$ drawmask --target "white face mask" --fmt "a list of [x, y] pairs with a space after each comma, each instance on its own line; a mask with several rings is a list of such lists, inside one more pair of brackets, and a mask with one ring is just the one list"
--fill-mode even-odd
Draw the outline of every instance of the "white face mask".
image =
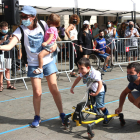
[[107, 27], [111, 27], [111, 23], [107, 25]]

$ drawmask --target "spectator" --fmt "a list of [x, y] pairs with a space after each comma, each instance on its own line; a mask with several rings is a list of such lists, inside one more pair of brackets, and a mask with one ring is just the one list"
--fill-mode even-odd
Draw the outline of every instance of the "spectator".
[[[4, 21], [3, 20], [0, 24], [0, 30], [1, 28], [0, 35], [0, 45], [5, 45], [9, 43], [11, 41], [9, 41], [12, 37], [12, 33], [10, 32], [8, 32], [8, 23]], [[7, 79], [10, 79], [10, 72], [12, 59], [13, 55], [13, 51], [12, 50], [10, 51], [5, 51], [4, 54], [4, 61], [6, 70], [5, 70], [5, 74]], [[3, 85], [3, 72], [0, 72], [0, 92], [2, 92], [4, 88]], [[11, 85], [10, 81], [7, 80], [6, 83], [7, 81], [7, 89], [11, 89], [13, 90], [17, 89], [15, 87]], [[3, 67], [3, 63], [1, 61], [0, 63], [0, 69], [4, 69]], [[0, 51], [0, 54], [2, 54], [2, 51]]]
[[90, 25], [90, 29], [89, 29], [91, 33], [91, 35], [94, 27], [94, 25]]
[[[106, 24], [107, 29], [105, 29], [105, 33], [106, 41], [107, 46], [111, 48], [110, 49], [114, 50], [115, 48], [115, 39], [114, 41], [116, 33], [116, 28], [113, 28], [111, 23], [109, 20]], [[112, 65], [113, 63], [113, 53], [111, 57], [112, 57]], [[111, 51], [108, 53], [111, 54]]]
[[65, 27], [64, 29], [65, 25], [62, 25], [60, 28], [60, 32], [59, 35], [60, 33], [60, 37], [63, 41], [64, 40], [65, 34]]
[[[134, 22], [133, 21], [129, 21], [129, 30], [128, 28], [125, 32], [125, 38], [130, 38], [132, 39], [127, 39], [126, 44], [126, 46], [133, 46], [137, 47], [138, 45], [138, 39], [134, 37], [139, 37], [139, 34], [137, 29], [135, 28], [134, 27]], [[137, 60], [137, 51], [132, 51], [133, 53], [133, 61]], [[127, 55], [128, 57], [128, 61], [130, 61], [130, 54], [128, 51]]]
[[92, 35], [95, 41], [99, 36], [99, 31], [100, 29], [98, 27], [98, 23], [95, 23], [92, 31]]
[[[92, 41], [93, 39], [91, 33], [89, 29], [89, 23], [86, 19], [83, 24], [83, 27], [78, 34], [78, 40], [80, 47], [81, 52], [83, 52], [83, 57], [88, 58], [89, 58], [89, 56], [93, 51], [90, 49], [93, 49], [93, 45]], [[88, 50], [89, 48], [90, 50]], [[83, 47], [85, 48], [82, 48]]]
[[109, 58], [110, 60], [110, 56], [107, 52], [106, 54], [106, 49], [110, 49], [111, 48], [106, 48], [106, 41], [104, 37], [104, 33], [103, 30], [99, 30], [99, 38], [95, 40], [94, 45], [95, 45], [95, 49], [99, 49], [95, 51], [97, 55], [98, 56], [105, 59], [103, 70], [105, 72], [106, 72], [106, 68], [109, 68], [108, 64]]
[[121, 25], [121, 26], [118, 31], [118, 34], [120, 38], [124, 38], [126, 27], [125, 23], [124, 21]]
[[[78, 40], [77, 37], [78, 33], [76, 27], [76, 25], [78, 25], [80, 21], [80, 19], [78, 15], [74, 14], [70, 17], [69, 21], [69, 25], [70, 24], [66, 30], [65, 31], [65, 32], [68, 37], [73, 43], [78, 44]], [[73, 50], [73, 46], [70, 42], [70, 47], [67, 42], [67, 48], [68, 46], [70, 57], [69, 55], [70, 65], [70, 70], [73, 70], [71, 73], [69, 74], [73, 77], [77, 77], [78, 76], [77, 73], [72, 69], [74, 69], [73, 58], [74, 60], [74, 61], [77, 66], [78, 67], [77, 63], [80, 58], [81, 58], [81, 54], [79, 50], [79, 46], [75, 45], [75, 47], [77, 54], [77, 58], [75, 52], [73, 56], [74, 48]]]
[[113, 22], [114, 28], [116, 28], [117, 31], [117, 27], [118, 21], [116, 20]]

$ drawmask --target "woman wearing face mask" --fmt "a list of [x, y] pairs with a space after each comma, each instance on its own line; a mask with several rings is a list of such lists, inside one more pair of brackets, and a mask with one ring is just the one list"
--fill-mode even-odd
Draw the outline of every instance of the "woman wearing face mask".
[[[90, 54], [94, 52], [93, 51], [89, 49], [93, 49], [93, 42], [92, 44], [93, 39], [92, 35], [89, 29], [89, 21], [85, 20], [83, 24], [83, 28], [81, 30], [78, 35], [78, 40], [80, 47], [81, 51], [83, 51], [83, 57], [88, 58], [89, 58]], [[84, 49], [85, 47], [87, 49]], [[83, 46], [84, 48], [82, 48]]]
[[[113, 28], [110, 21], [109, 20], [106, 24], [107, 29], [105, 29], [105, 33], [106, 43], [107, 46], [111, 48], [110, 49], [114, 50], [115, 44], [115, 39], [114, 41], [116, 33], [116, 28]], [[111, 57], [112, 57], [112, 64], [113, 62], [113, 53]], [[107, 52], [110, 54], [111, 54], [111, 51]]]
[[[116, 30], [116, 28], [113, 28], [110, 21], [109, 20], [106, 24], [107, 29], [105, 29], [105, 34], [107, 46], [109, 44], [111, 45], [109, 45], [110, 49], [112, 44], [113, 47], [114, 50], [114, 43], [113, 39], [115, 38]], [[110, 43], [111, 43], [111, 44], [110, 44]]]
[[[23, 54], [24, 60], [25, 61], [27, 61], [28, 65], [28, 71], [27, 76], [30, 77], [32, 85], [33, 93], [33, 102], [35, 114], [34, 119], [31, 125], [31, 127], [38, 127], [40, 122], [41, 122], [40, 114], [41, 96], [42, 92], [41, 83], [41, 78], [43, 78], [43, 73], [47, 81], [49, 89], [53, 97], [60, 114], [60, 118], [62, 119], [62, 123], [64, 122], [64, 118], [65, 114], [63, 112], [61, 97], [61, 96], [58, 90], [56, 79], [56, 75], [57, 69], [52, 57], [51, 58], [51, 53], [47, 55], [43, 58], [43, 71], [44, 72], [39, 74], [34, 74], [33, 71], [39, 66], [38, 55], [43, 48], [41, 45], [43, 42], [44, 36], [44, 32], [42, 27], [40, 26], [36, 16], [36, 11], [33, 7], [29, 6], [24, 6], [21, 12], [21, 16], [22, 24], [24, 24], [20, 26], [24, 34], [24, 45], [22, 47], [22, 51], [25, 50]], [[20, 28], [17, 28], [15, 32], [13, 34], [14, 36], [8, 45], [6, 45], [0, 46], [0, 50], [4, 50], [5, 51], [9, 50], [16, 45], [19, 40], [23, 37]], [[48, 26], [45, 21], [40, 21], [46, 30], [48, 29]], [[52, 52], [54, 52], [57, 46], [55, 43], [51, 48]]]
[[[78, 25], [80, 21], [80, 19], [78, 15], [74, 14], [70, 17], [69, 21], [69, 25], [70, 24], [66, 30], [65, 31], [66, 34], [69, 39], [70, 40], [75, 43], [78, 44], [78, 40], [77, 37], [78, 33], [76, 27], [76, 25]], [[77, 58], [74, 52], [74, 56], [73, 57], [74, 48], [73, 50], [73, 45], [70, 43], [69, 47], [67, 43], [67, 48], [68, 46], [70, 56], [69, 57], [70, 66], [70, 70], [73, 70], [70, 74], [72, 78], [73, 77], [79, 76], [75, 73], [77, 72], [74, 72], [73, 68], [74, 68], [73, 60], [73, 58], [76, 65], [77, 65], [78, 60], [81, 58], [81, 54], [79, 50], [79, 48], [76, 44], [75, 47], [77, 55]]]

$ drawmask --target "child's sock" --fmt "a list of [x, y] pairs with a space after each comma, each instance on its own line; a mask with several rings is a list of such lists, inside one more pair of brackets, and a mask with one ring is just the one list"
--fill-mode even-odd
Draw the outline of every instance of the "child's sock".
[[109, 113], [107, 109], [105, 108], [106, 109], [102, 111], [104, 115], [108, 115]]

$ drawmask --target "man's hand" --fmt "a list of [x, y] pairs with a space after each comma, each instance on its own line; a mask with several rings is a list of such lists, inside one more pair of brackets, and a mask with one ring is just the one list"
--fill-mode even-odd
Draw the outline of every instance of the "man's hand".
[[45, 42], [43, 42], [42, 45], [44, 47], [48, 44]]
[[120, 114], [118, 113], [122, 112], [122, 108], [118, 108], [115, 110], [115, 114]]
[[3, 39], [3, 41], [6, 41], [8, 35], [5, 35]]
[[102, 54], [106, 53], [103, 51], [98, 52], [101, 54]]
[[74, 90], [75, 89], [71, 88], [70, 91], [73, 95], [74, 93], [73, 89]]

